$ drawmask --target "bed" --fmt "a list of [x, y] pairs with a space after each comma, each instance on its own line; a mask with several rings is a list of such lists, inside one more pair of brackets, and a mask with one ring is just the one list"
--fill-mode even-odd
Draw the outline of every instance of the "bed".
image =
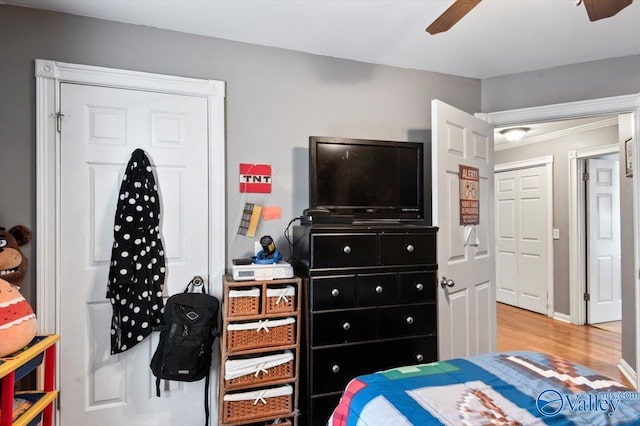
[[328, 423], [332, 426], [436, 425], [534, 425], [541, 424], [640, 425], [640, 404], [637, 393], [606, 377], [559, 357], [535, 352], [500, 352], [394, 369], [357, 377], [348, 384]]

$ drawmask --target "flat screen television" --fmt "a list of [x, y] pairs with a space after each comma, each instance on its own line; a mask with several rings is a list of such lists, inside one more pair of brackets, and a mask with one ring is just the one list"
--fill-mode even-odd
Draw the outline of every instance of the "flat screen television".
[[425, 220], [424, 195], [424, 147], [422, 143], [311, 136], [309, 140], [309, 203], [311, 208], [325, 208], [332, 214], [353, 215], [355, 221], [395, 221], [400, 222]]

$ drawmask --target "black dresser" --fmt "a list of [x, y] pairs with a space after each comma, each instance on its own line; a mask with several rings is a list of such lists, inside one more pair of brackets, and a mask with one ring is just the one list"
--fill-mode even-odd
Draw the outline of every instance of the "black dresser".
[[293, 254], [297, 274], [303, 278], [303, 334], [301, 352], [300, 396], [301, 424], [325, 425], [345, 386], [355, 376], [393, 367], [437, 361], [437, 311], [436, 300], [437, 264], [436, 247], [437, 227], [402, 225], [314, 225], [293, 227]]

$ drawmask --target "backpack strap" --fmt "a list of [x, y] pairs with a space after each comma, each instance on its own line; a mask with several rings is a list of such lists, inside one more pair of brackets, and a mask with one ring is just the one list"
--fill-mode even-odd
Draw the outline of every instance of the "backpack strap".
[[156, 396], [159, 397], [160, 397], [160, 382], [161, 380], [159, 376], [157, 376], [156, 379]]
[[205, 411], [205, 426], [209, 426], [209, 385], [210, 377], [209, 379], [210, 374], [208, 370], [205, 380], [205, 407], [204, 405]]

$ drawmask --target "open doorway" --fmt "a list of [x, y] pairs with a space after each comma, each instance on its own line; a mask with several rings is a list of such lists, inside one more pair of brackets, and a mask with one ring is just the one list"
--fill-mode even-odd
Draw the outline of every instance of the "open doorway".
[[[518, 127], [528, 127], [532, 136], [526, 137], [518, 144], [505, 142], [501, 147], [499, 127], [496, 131], [496, 259], [496, 289], [498, 302], [502, 290], [516, 282], [517, 278], [506, 284], [500, 281], [511, 271], [511, 278], [515, 278], [514, 267], [504, 269], [506, 262], [500, 262], [501, 257], [515, 259], [513, 264], [518, 265], [518, 256], [523, 264], [541, 258], [539, 252], [528, 251], [523, 243], [523, 250], [515, 250], [502, 256], [500, 242], [506, 236], [499, 233], [508, 229], [518, 229], [528, 235], [530, 244], [534, 226], [543, 231], [550, 242], [549, 262], [537, 262], [540, 267], [547, 265], [545, 271], [534, 270], [539, 289], [545, 287], [540, 281], [550, 274], [547, 310], [535, 309], [521, 303], [510, 303], [508, 297], [501, 302], [553, 317], [564, 322], [572, 322], [571, 309], [578, 293], [572, 292], [570, 267], [577, 255], [582, 258], [583, 289], [579, 303], [583, 304], [581, 321], [573, 323], [606, 322], [595, 316], [598, 306], [606, 313], [613, 300], [620, 302], [620, 284], [615, 285], [614, 278], [620, 276], [619, 241], [617, 254], [598, 253], [594, 248], [602, 245], [597, 240], [615, 232], [611, 231], [616, 223], [619, 237], [620, 207], [619, 195], [596, 193], [607, 183], [619, 182], [619, 132], [617, 114], [573, 120], [567, 120], [526, 125], [518, 123]], [[535, 175], [541, 158], [549, 164], [553, 173], [547, 178], [551, 183], [549, 207], [552, 211], [550, 225], [525, 216], [545, 216], [540, 210], [546, 208], [538, 195], [535, 200], [524, 192], [522, 197], [512, 196], [510, 200], [520, 200], [522, 213], [511, 213], [506, 207], [505, 189], [508, 178]], [[582, 181], [581, 191], [575, 191], [569, 177], [571, 173], [571, 157], [576, 158], [577, 170], [586, 171], [592, 167], [592, 192], [590, 196], [588, 181]], [[572, 244], [574, 209], [569, 206], [582, 202], [580, 210], [583, 217], [579, 231], [583, 237], [579, 246]], [[517, 222], [509, 228], [500, 222], [501, 201], [507, 216]], [[596, 161], [616, 163], [606, 171], [604, 164]], [[621, 346], [618, 342], [616, 350], [620, 361]], [[586, 301], [586, 293], [591, 295], [590, 302]], [[590, 222], [595, 229], [589, 233]], [[522, 171], [504, 173], [512, 169]], [[580, 201], [570, 199], [582, 196]], [[588, 292], [590, 282], [594, 287]], [[615, 205], [619, 206], [615, 211], [611, 207]], [[533, 274], [524, 274], [530, 278]]]

